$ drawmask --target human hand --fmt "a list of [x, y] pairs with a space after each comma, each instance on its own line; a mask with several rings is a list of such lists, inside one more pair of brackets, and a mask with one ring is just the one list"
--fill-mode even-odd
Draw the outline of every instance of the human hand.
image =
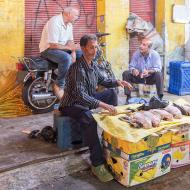
[[72, 59], [72, 63], [76, 62], [76, 52], [74, 51], [72, 51], [71, 55]]
[[111, 105], [107, 104], [103, 102], [100, 102], [99, 104], [99, 108], [100, 107], [106, 110], [111, 114], [109, 115], [116, 115], [117, 113], [117, 111], [115, 107]]
[[140, 74], [138, 70], [137, 69], [133, 69], [132, 72], [133, 77], [134, 76], [138, 76]]
[[80, 50], [81, 48], [79, 43], [76, 43], [75, 46], [77, 50]]
[[144, 78], [148, 77], [149, 73], [149, 71], [148, 70], [144, 70], [141, 75], [142, 75], [142, 78]]
[[130, 90], [132, 90], [133, 87], [129, 82], [125, 81], [117, 80], [117, 82], [118, 86], [125, 87], [126, 87]]
[[69, 50], [74, 51], [77, 49], [76, 46], [76, 45], [73, 41], [69, 41], [68, 40], [67, 45], [69, 49]]

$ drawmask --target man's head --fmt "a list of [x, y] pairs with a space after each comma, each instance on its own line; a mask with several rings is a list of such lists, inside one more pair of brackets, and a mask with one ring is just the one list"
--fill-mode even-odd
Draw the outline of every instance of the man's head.
[[140, 46], [140, 52], [143, 54], [148, 54], [152, 46], [152, 41], [149, 39], [145, 38], [143, 39], [142, 40]]
[[80, 40], [80, 45], [83, 52], [83, 55], [89, 59], [91, 59], [92, 60], [95, 56], [97, 52], [97, 46], [98, 48], [97, 39], [96, 35], [90, 34], [86, 34], [88, 35], [84, 35]]
[[77, 8], [73, 7], [66, 7], [65, 9], [64, 7], [63, 15], [64, 13], [64, 18], [65, 20], [64, 21], [68, 23], [72, 23], [78, 19], [79, 15], [79, 10]]

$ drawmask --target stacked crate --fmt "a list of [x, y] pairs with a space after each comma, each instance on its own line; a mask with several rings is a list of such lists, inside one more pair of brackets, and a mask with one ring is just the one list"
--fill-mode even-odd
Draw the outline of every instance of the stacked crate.
[[190, 62], [178, 61], [172, 61], [174, 62], [170, 62], [169, 67], [170, 77], [169, 82], [169, 86], [168, 91], [171, 93], [179, 95], [185, 95], [190, 94]]
[[105, 156], [107, 163], [114, 174], [116, 180], [125, 186], [131, 186], [146, 182], [155, 178], [163, 175], [170, 172], [171, 160], [171, 132], [166, 131], [165, 133], [154, 134], [154, 136], [149, 136], [136, 143], [134, 143], [127, 141], [118, 139], [115, 137], [104, 131], [103, 134], [103, 144], [104, 148]]

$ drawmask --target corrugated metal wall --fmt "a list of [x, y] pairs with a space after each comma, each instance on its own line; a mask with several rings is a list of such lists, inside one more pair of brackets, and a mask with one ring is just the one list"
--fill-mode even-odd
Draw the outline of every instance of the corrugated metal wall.
[[[132, 12], [136, 14], [142, 18], [143, 19], [150, 22], [154, 25], [155, 25], [155, 11], [154, 6], [155, 8], [154, 1], [155, 0], [140, 0], [136, 1], [134, 0], [130, 0], [130, 12]], [[134, 37], [130, 36], [129, 47], [129, 51], [130, 59], [133, 54], [138, 48], [139, 47], [139, 43], [137, 38], [135, 35]]]
[[38, 56], [39, 54], [39, 48], [38, 48], [42, 30], [44, 26], [48, 19], [54, 15], [61, 13], [65, 6], [70, 6], [70, 5], [78, 7], [80, 10], [80, 16], [78, 20], [76, 22], [74, 26], [74, 34], [75, 42], [79, 42], [80, 37], [84, 34], [87, 33], [94, 33], [97, 31], [96, 22], [96, 0], [25, 0], [25, 56]]

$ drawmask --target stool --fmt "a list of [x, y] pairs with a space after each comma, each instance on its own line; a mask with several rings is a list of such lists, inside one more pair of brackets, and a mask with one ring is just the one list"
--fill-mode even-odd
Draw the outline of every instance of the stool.
[[55, 110], [54, 113], [54, 129], [56, 130], [57, 136], [57, 146], [62, 150], [74, 149], [83, 147], [84, 146], [82, 142], [82, 132], [80, 128], [80, 126], [73, 118], [61, 115], [63, 114], [57, 110]]

